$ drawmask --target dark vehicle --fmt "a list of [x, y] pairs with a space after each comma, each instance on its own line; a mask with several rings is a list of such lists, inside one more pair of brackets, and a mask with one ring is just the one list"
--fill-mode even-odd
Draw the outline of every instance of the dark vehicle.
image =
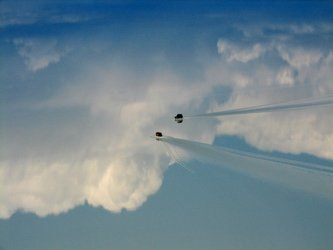
[[157, 138], [162, 137], [163, 136], [161, 132], [156, 132], [155, 135]]
[[174, 117], [176, 122], [178, 123], [182, 123], [183, 121], [183, 115], [182, 114], [178, 114]]

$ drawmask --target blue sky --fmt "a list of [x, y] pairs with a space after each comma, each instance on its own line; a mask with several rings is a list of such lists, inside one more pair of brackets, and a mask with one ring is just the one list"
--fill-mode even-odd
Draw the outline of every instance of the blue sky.
[[193, 114], [308, 98], [320, 98], [332, 94], [333, 35], [332, 5], [331, 1], [280, 1], [264, 3], [260, 1], [178, 1], [172, 2], [136, 1], [60, 1], [2, 1], [0, 7], [1, 88], [0, 97], [0, 248], [7, 249], [210, 249], [328, 249], [333, 245], [332, 200], [313, 194], [196, 161], [188, 162], [193, 174], [173, 162], [164, 146], [149, 137], [156, 131], [186, 139], [296, 159], [333, 167], [333, 124], [332, 107], [321, 107], [304, 110], [187, 121], [180, 126], [171, 119], [177, 113]]

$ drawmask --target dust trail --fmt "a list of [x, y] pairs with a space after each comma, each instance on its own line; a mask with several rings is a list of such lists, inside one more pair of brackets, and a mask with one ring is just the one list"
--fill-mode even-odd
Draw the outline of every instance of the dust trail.
[[236, 115], [243, 114], [259, 113], [270, 112], [284, 111], [289, 110], [304, 109], [318, 106], [331, 105], [333, 104], [333, 99], [332, 95], [324, 97], [318, 100], [308, 99], [303, 99], [295, 101], [283, 103], [271, 104], [241, 108], [226, 110], [217, 112], [207, 113], [196, 115], [183, 116], [185, 118], [192, 118], [220, 116]]
[[333, 168], [312, 164], [305, 163], [277, 158], [262, 156], [229, 149], [192, 141], [167, 136], [163, 136], [162, 141], [190, 152], [193, 157], [200, 161], [223, 167], [250, 176], [266, 181], [277, 183], [286, 187], [292, 188], [318, 195], [333, 200]]
[[168, 144], [163, 142], [163, 144], [165, 147], [169, 155], [174, 162], [172, 163], [175, 163], [182, 167], [189, 172], [193, 174], [193, 172], [190, 168], [186, 166], [186, 162], [183, 161], [177, 157], [175, 152], [173, 150]]
[[332, 175], [333, 178], [333, 167], [327, 167], [322, 165], [314, 164], [292, 160], [281, 158], [267, 156], [246, 152], [244, 152], [237, 150], [219, 146], [220, 149], [235, 154], [242, 156], [251, 157], [257, 159], [263, 160], [280, 163], [284, 164], [288, 167], [291, 167], [302, 168], [305, 170], [311, 171], [315, 173], [325, 174]]

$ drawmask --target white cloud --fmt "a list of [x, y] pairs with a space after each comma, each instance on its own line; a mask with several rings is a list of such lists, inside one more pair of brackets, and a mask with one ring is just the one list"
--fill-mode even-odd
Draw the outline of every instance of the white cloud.
[[[328, 80], [333, 78], [331, 52], [325, 55], [326, 47], [322, 52], [319, 48], [315, 50], [306, 48], [302, 46], [294, 47], [286, 46], [283, 42], [279, 43], [275, 42], [275, 46], [266, 47], [263, 51], [271, 52], [276, 49], [278, 53], [274, 60], [284, 59], [286, 64], [281, 67], [277, 64], [263, 66], [259, 58], [253, 62], [254, 66], [248, 66], [245, 76], [236, 70], [230, 70], [230, 65], [222, 65], [209, 71], [209, 75], [224, 84], [233, 87], [232, 95], [227, 104], [211, 106], [212, 111], [222, 110], [228, 108], [246, 107], [264, 104], [276, 103], [309, 97], [320, 98], [325, 95], [333, 93], [332, 81]], [[239, 135], [245, 138], [247, 142], [263, 150], [276, 150], [284, 152], [297, 153], [304, 152], [333, 160], [333, 118], [327, 113], [332, 111], [332, 106], [327, 107], [319, 107], [302, 111], [276, 112], [278, 113], [238, 116], [222, 118], [218, 129], [219, 133]]]
[[[95, 51], [98, 46], [85, 43], [82, 56], [77, 56], [82, 50], [67, 55], [73, 60], [81, 63], [63, 71], [73, 71], [69, 78], [52, 73], [53, 81], [61, 83], [51, 94], [24, 104], [17, 116], [9, 116], [12, 126], [2, 128], [6, 143], [1, 152], [0, 173], [0, 217], [6, 218], [18, 210], [29, 211], [42, 216], [64, 212], [84, 202], [116, 212], [136, 209], [161, 187], [164, 172], [170, 161], [162, 145], [149, 138], [156, 130], [177, 137], [212, 143], [214, 136], [226, 134], [239, 135], [252, 145], [264, 150], [276, 150], [293, 153], [305, 152], [321, 157], [333, 159], [333, 117], [327, 114], [329, 107], [304, 111], [227, 117], [218, 121], [208, 119], [186, 120], [180, 127], [171, 118], [177, 113], [192, 114], [234, 107], [241, 107], [285, 101], [310, 96], [320, 96], [333, 92], [332, 78], [333, 52], [326, 52], [320, 48], [310, 49], [300, 45], [287, 46], [285, 40], [270, 42], [246, 38], [247, 46], [221, 38], [218, 42], [218, 53], [222, 56], [218, 62], [202, 64], [202, 74], [196, 80], [191, 76], [186, 77], [182, 70], [165, 68], [166, 61], [171, 60], [167, 51], [163, 60], [158, 60], [151, 46], [144, 57], [129, 53], [131, 57], [139, 57], [132, 65], [125, 60], [120, 63], [119, 59], [127, 50], [123, 47], [119, 54], [101, 58], [110, 52], [101, 50], [92, 62], [81, 58], [90, 58], [88, 47]], [[37, 71], [47, 67], [53, 63], [58, 63], [60, 68], [67, 57], [59, 48], [56, 40], [16, 39], [14, 44], [30, 70]], [[226, 103], [212, 101], [211, 97], [218, 88], [228, 86], [232, 93]], [[156, 58], [150, 65], [149, 58]], [[133, 43], [137, 41], [126, 38]], [[80, 50], [79, 42], [76, 49]]]
[[292, 69], [288, 68], [282, 68], [277, 74], [276, 78], [277, 82], [283, 85], [293, 85], [295, 81], [294, 77], [294, 73], [293, 73]]
[[62, 8], [58, 9], [53, 7], [57, 5], [66, 5], [70, 2], [56, 1], [42, 1], [36, 0], [27, 2], [23, 1], [9, 0], [2, 0], [0, 4], [1, 4], [0, 13], [0, 27], [5, 28], [15, 26], [28, 25], [32, 25], [38, 23], [42, 23], [46, 24], [50, 23], [61, 24], [67, 24], [80, 23], [103, 18], [103, 15], [94, 13], [94, 11], [90, 11], [89, 13], [84, 13], [77, 10]]
[[226, 60], [231, 61], [238, 61], [244, 63], [246, 63], [259, 57], [264, 53], [264, 48], [259, 44], [258, 43], [248, 48], [241, 48], [232, 44], [221, 39], [217, 42], [218, 52], [221, 54], [226, 54], [228, 59]]
[[318, 51], [311, 50], [305, 49], [301, 47], [291, 48], [290, 47], [286, 48], [284, 47], [286, 46], [278, 46], [277, 48], [280, 54], [281, 58], [285, 60], [291, 66], [297, 69], [299, 69], [302, 67], [308, 67], [314, 64], [317, 64], [322, 57], [322, 52]]
[[14, 40], [14, 44], [17, 46], [17, 50], [20, 56], [24, 58], [26, 66], [28, 67], [28, 69], [34, 72], [43, 69], [47, 67], [52, 63], [58, 63], [63, 55], [64, 56], [65, 52], [60, 51], [57, 47], [57, 41], [53, 39], [46, 39], [48, 40], [40, 39], [26, 39], [18, 38]]
[[[110, 211], [118, 212], [124, 209], [133, 210], [143, 204], [146, 199], [161, 187], [164, 172], [168, 166], [170, 159], [166, 157], [165, 148], [150, 137], [156, 130], [177, 135], [179, 128], [172, 120], [174, 113], [193, 103], [200, 106], [198, 102], [203, 93], [207, 93], [206, 87], [199, 82], [192, 84], [191, 90], [172, 72], [154, 72], [148, 77], [135, 75], [128, 71], [111, 69], [108, 65], [99, 65], [98, 69], [88, 69], [74, 84], [72, 81], [52, 97], [46, 100], [30, 106], [30, 112], [70, 112], [70, 121], [83, 120], [83, 124], [76, 122], [72, 123], [58, 117], [55, 127], [49, 122], [35, 121], [37, 129], [27, 127], [24, 133], [26, 137], [13, 137], [6, 147], [11, 151], [11, 147], [19, 155], [21, 160], [10, 159], [8, 155], [3, 156], [10, 162], [3, 161], [0, 165], [0, 179], [6, 187], [0, 195], [0, 217], [6, 218], [17, 210], [32, 212], [42, 216], [64, 212], [84, 202], [94, 206], [101, 206]], [[212, 142], [214, 133], [200, 132], [201, 128], [199, 123], [194, 126], [188, 124], [190, 129], [181, 135], [190, 138]], [[15, 171], [11, 171], [9, 166], [15, 164]]]
[[297, 34], [305, 34], [314, 33], [315, 31], [315, 27], [313, 25], [307, 24], [300, 24], [302, 25], [292, 24], [294, 25], [290, 25], [290, 27], [291, 31]]

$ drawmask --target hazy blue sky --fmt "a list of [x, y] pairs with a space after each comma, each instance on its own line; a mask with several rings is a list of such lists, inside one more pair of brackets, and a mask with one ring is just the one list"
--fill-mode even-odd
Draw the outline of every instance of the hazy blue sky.
[[[64, 1], [38, 1], [2, 0], [0, 4], [0, 52], [0, 249], [331, 249], [333, 242], [333, 200], [324, 195], [233, 172], [231, 167], [223, 168], [192, 160], [187, 165], [193, 173], [173, 163], [166, 147], [149, 137], [157, 130], [172, 136], [211, 144], [305, 161], [333, 168], [333, 106], [302, 110], [206, 119], [189, 120], [180, 125], [171, 120], [176, 113], [195, 114], [307, 98], [318, 99], [333, 94], [333, 5], [331, 1]], [[236, 161], [235, 168], [246, 168], [247, 163]], [[308, 179], [296, 176], [294, 182], [303, 183]], [[318, 187], [309, 181], [307, 190]], [[181, 152], [174, 148], [174, 153], [180, 158]]]

